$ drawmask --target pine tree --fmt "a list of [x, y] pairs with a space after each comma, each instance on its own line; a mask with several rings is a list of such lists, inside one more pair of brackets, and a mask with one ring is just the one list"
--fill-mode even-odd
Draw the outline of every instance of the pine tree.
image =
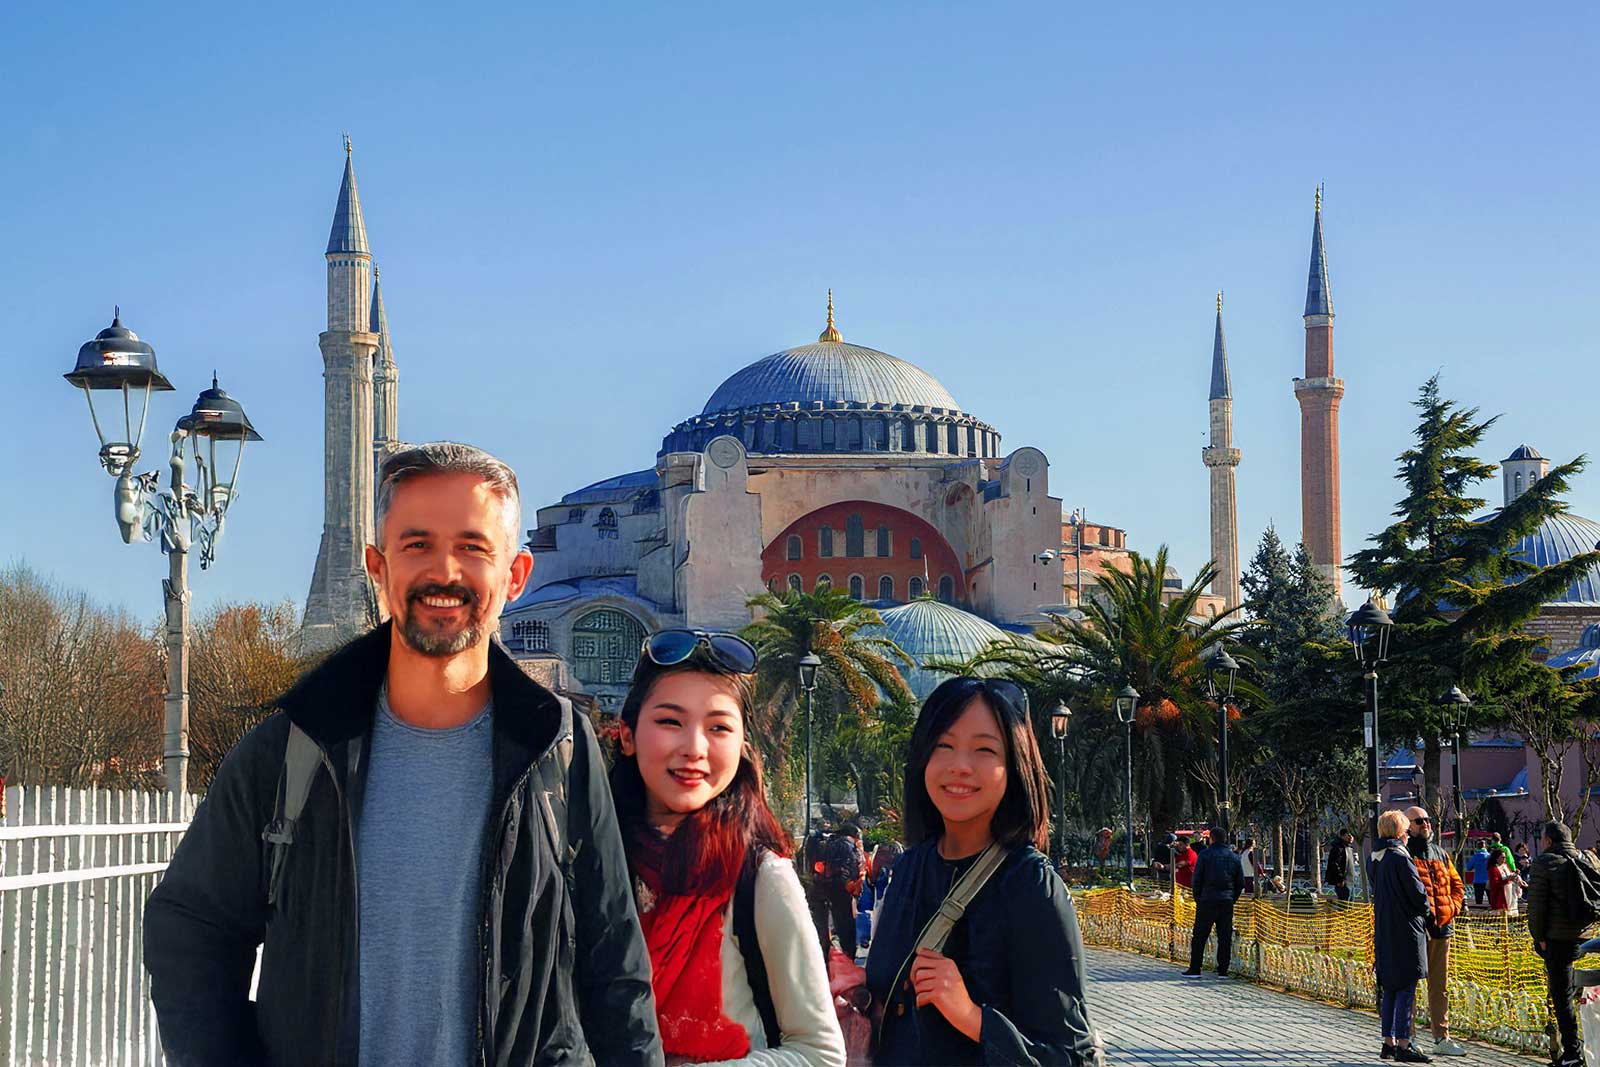
[[1413, 446], [1398, 457], [1399, 479], [1406, 492], [1393, 511], [1396, 520], [1348, 560], [1349, 571], [1365, 586], [1393, 596], [1390, 662], [1383, 672], [1382, 735], [1394, 739], [1424, 738], [1424, 797], [1438, 795], [1441, 735], [1447, 723], [1436, 697], [1455, 683], [1474, 691], [1517, 676], [1531, 644], [1520, 628], [1600, 559], [1600, 552], [1586, 553], [1544, 569], [1512, 555], [1517, 543], [1549, 518], [1564, 512], [1568, 479], [1585, 467], [1585, 457], [1557, 466], [1506, 507], [1475, 520], [1487, 501], [1469, 494], [1473, 486], [1491, 477], [1498, 468], [1471, 455], [1498, 417], [1479, 420], [1478, 408], [1464, 409], [1441, 396], [1437, 374], [1425, 382], [1414, 405], [1420, 413]]

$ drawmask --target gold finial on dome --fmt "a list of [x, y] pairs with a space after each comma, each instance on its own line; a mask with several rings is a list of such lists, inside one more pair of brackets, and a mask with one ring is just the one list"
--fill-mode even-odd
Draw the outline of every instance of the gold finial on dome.
[[1219, 290], [1216, 296], [1216, 304], [1218, 313], [1220, 314], [1223, 304], [1223, 293]]
[[351, 153], [352, 149], [351, 141], [347, 131], [343, 133], [344, 147], [348, 157]]
[[842, 342], [842, 336], [835, 326], [832, 292], [830, 287], [828, 291], [827, 318], [827, 324], [825, 329], [819, 336], [819, 342]]
[[1320, 213], [1322, 200], [1322, 186], [1319, 182], [1315, 192], [1315, 208], [1316, 212]]

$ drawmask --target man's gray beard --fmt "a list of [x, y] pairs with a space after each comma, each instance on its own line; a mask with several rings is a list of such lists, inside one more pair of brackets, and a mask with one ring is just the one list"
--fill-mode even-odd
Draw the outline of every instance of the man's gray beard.
[[456, 655], [479, 643], [483, 632], [481, 619], [473, 618], [460, 630], [453, 633], [428, 632], [421, 627], [414, 616], [408, 612], [402, 624], [402, 633], [408, 646], [418, 653], [430, 657], [446, 657]]

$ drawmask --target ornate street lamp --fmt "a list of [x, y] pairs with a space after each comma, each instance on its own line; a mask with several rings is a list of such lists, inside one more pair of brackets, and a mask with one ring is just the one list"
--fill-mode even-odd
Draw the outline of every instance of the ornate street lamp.
[[[186, 790], [188, 750], [188, 553], [192, 542], [199, 541], [202, 570], [214, 562], [215, 543], [221, 535], [225, 515], [233, 502], [245, 442], [261, 440], [241, 406], [214, 382], [199, 395], [190, 413], [178, 420], [170, 436], [169, 487], [158, 491], [159, 472], [132, 473], [138, 460], [151, 392], [173, 390], [157, 369], [154, 348], [121, 324], [119, 308], [112, 325], [80, 347], [74, 369], [63, 377], [85, 392], [100, 445], [99, 462], [116, 480], [114, 492], [116, 518], [124, 543], [156, 539], [169, 558], [169, 577], [163, 582], [168, 668], [163, 755], [168, 789], [178, 813]], [[122, 437], [108, 437], [95, 406], [95, 394], [122, 395]], [[189, 486], [183, 478], [186, 462], [194, 465], [197, 485]], [[141, 393], [141, 413], [135, 426], [132, 410], [134, 393]]]
[[1466, 730], [1466, 720], [1472, 704], [1471, 698], [1454, 684], [1450, 690], [1439, 698], [1437, 703], [1449, 710], [1451, 727], [1452, 765], [1452, 790], [1456, 827], [1456, 850], [1461, 853], [1465, 848], [1467, 827], [1463, 806], [1461, 760], [1461, 736]]
[[806, 743], [805, 788], [805, 841], [809, 843], [812, 825], [812, 695], [817, 683], [817, 674], [822, 662], [813, 651], [809, 650], [798, 662], [797, 667], [800, 687], [805, 693]]
[[1132, 766], [1132, 734], [1135, 715], [1140, 695], [1131, 685], [1127, 685], [1117, 695], [1114, 701], [1117, 718], [1126, 728], [1125, 758], [1125, 815], [1127, 831], [1126, 870], [1126, 882], [1131, 887], [1133, 883], [1133, 843]]
[[1206, 662], [1207, 684], [1210, 697], [1218, 706], [1219, 724], [1219, 822], [1225, 835], [1231, 833], [1231, 819], [1228, 768], [1228, 712], [1233, 696], [1236, 677], [1240, 664], [1220, 645]]
[[1377, 821], [1382, 799], [1380, 781], [1377, 669], [1387, 661], [1388, 648], [1393, 622], [1381, 603], [1369, 599], [1347, 619], [1348, 636], [1365, 681], [1366, 699], [1364, 738], [1368, 751], [1369, 800], [1368, 860], [1377, 840]]
[[1065, 742], [1069, 727], [1072, 711], [1063, 701], [1058, 701], [1051, 713], [1051, 733], [1057, 744], [1058, 750], [1058, 767], [1060, 779], [1059, 799], [1058, 842], [1059, 855], [1065, 861], [1066, 853], [1066, 775]]

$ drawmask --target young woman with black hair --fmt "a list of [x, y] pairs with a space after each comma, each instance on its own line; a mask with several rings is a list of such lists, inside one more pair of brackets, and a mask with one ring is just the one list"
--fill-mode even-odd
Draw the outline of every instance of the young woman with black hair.
[[[880, 1065], [945, 1064], [1092, 1064], [1101, 1062], [1087, 1012], [1081, 938], [1071, 897], [1041, 850], [1048, 842], [1047, 776], [1029, 720], [1025, 693], [1011, 682], [957, 677], [941, 684], [924, 704], [913, 733], [906, 771], [905, 824], [908, 849], [897, 861], [867, 963], [867, 986], [884, 1013], [874, 1062]], [[971, 875], [993, 868], [938, 951], [918, 946], [943, 902]]]
[[774, 1067], [843, 1067], [846, 1055], [824, 965], [785, 833], [766, 802], [759, 759], [744, 730], [753, 701], [754, 649], [736, 635], [668, 629], [647, 637], [621, 714], [620, 747], [610, 778], [650, 960], [657, 1016], [668, 1064], [711, 1063]]

